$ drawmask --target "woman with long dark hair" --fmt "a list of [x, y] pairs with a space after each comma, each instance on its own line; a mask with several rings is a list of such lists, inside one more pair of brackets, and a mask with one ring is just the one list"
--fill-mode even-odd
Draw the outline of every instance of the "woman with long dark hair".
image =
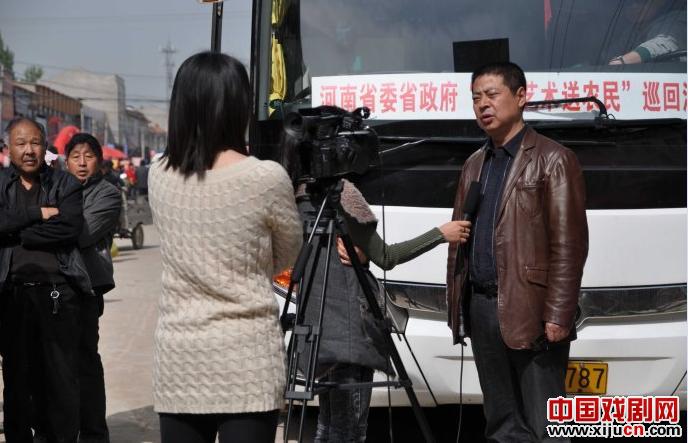
[[292, 264], [301, 244], [302, 234], [290, 179], [279, 164], [250, 157], [244, 141], [251, 108], [249, 81], [244, 66], [232, 57], [218, 53], [204, 52], [191, 57], [182, 64], [176, 76], [170, 103], [168, 147], [163, 157], [152, 165], [149, 174], [149, 196], [155, 224], [160, 234], [163, 270], [158, 322], [155, 333], [154, 377], [154, 406], [160, 417], [162, 443], [214, 442], [218, 435], [220, 442], [273, 442], [283, 394], [285, 376], [283, 336], [278, 321], [278, 307], [271, 288], [272, 276]]

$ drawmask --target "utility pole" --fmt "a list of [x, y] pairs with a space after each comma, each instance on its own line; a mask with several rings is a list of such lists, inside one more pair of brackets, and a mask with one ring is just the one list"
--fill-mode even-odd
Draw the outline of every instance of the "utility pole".
[[165, 60], [165, 64], [167, 80], [167, 97], [169, 101], [174, 79], [174, 62], [172, 57], [178, 50], [172, 46], [168, 39], [167, 45], [159, 50], [164, 54]]
[[212, 9], [211, 34], [211, 52], [221, 52], [222, 21], [223, 19], [223, 0], [199, 0], [200, 3], [205, 4], [212, 4], [213, 8]]
[[222, 23], [223, 17], [223, 3], [220, 1], [213, 3], [213, 8], [212, 12], [213, 16], [211, 28], [211, 51], [216, 52], [220, 52], [221, 50]]

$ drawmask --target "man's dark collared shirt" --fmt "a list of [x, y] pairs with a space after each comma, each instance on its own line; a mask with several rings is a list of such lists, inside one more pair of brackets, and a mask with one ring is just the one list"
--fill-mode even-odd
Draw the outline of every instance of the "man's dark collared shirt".
[[[12, 278], [18, 281], [27, 282], [50, 282], [57, 283], [65, 279], [60, 274], [58, 261], [54, 252], [38, 249], [27, 249], [20, 244], [13, 247], [10, 271]], [[16, 182], [16, 200], [18, 208], [39, 207], [41, 206], [40, 200], [41, 186], [39, 182], [34, 183], [30, 190], [27, 190], [20, 182]]]
[[513, 162], [519, 150], [521, 142], [525, 133], [526, 126], [502, 147], [494, 147], [491, 138], [488, 144], [486, 155], [480, 177], [481, 191], [481, 198], [479, 208], [473, 223], [471, 237], [470, 260], [470, 281], [475, 285], [484, 287], [497, 284], [496, 262], [494, 256], [494, 232], [497, 220], [499, 207], [505, 182]]

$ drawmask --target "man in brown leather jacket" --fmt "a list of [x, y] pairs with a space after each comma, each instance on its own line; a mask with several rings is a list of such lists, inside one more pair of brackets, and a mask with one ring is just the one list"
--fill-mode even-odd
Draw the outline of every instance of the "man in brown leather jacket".
[[526, 80], [522, 70], [513, 63], [496, 63], [479, 68], [472, 76], [473, 107], [479, 125], [489, 136], [488, 142], [466, 160], [460, 177], [454, 208], [454, 221], [462, 215], [464, 200], [471, 181], [481, 183], [481, 200], [471, 231], [471, 239], [464, 245], [450, 244], [447, 274], [449, 321], [455, 343], [463, 342], [464, 337], [470, 337], [484, 399], [484, 410], [487, 422], [485, 434], [488, 441], [541, 441], [546, 438], [546, 399], [565, 394], [565, 375], [570, 343], [575, 337], [575, 318], [582, 274], [588, 247], [588, 235], [585, 208], [585, 188], [581, 168], [574, 153], [526, 126], [522, 116], [526, 100]]

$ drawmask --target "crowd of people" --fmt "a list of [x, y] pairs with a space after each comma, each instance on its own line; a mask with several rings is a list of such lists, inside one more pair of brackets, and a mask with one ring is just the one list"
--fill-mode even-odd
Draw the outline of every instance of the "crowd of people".
[[121, 208], [121, 196], [116, 187], [104, 180], [100, 170], [102, 151], [100, 144], [92, 135], [82, 133], [75, 135], [66, 147], [65, 170], [49, 167], [45, 160], [47, 150], [45, 130], [41, 124], [29, 118], [18, 117], [9, 122], [5, 132], [11, 165], [0, 173], [0, 286], [2, 290], [0, 301], [0, 341], [4, 386], [4, 433], [8, 442], [73, 442], [108, 442], [109, 438], [105, 415], [105, 393], [103, 369], [98, 350], [98, 321], [103, 312], [103, 294], [114, 288], [113, 267], [109, 251]]
[[[148, 192], [148, 173], [150, 165], [150, 158], [144, 156], [138, 164], [138, 166], [132, 161], [128, 159], [122, 160], [101, 159], [100, 164], [100, 171], [103, 175], [104, 179], [114, 185], [119, 189], [125, 191], [127, 198], [146, 197]], [[57, 148], [53, 145], [49, 145], [46, 150], [44, 159], [45, 163], [55, 169], [66, 169], [66, 156], [60, 155]], [[9, 154], [9, 148], [4, 140], [0, 139], [0, 153], [3, 160], [0, 163], [0, 171], [7, 168], [11, 167], [11, 162]]]
[[[286, 139], [282, 164], [253, 157], [245, 141], [253, 101], [246, 70], [238, 60], [223, 54], [204, 51], [189, 58], [179, 68], [171, 94], [168, 147], [150, 166], [150, 205], [161, 242], [162, 282], [153, 358], [153, 395], [163, 443], [273, 442], [285, 389], [285, 344], [271, 283], [274, 275], [293, 265], [304, 238], [304, 221], [317, 207], [304, 186], [297, 145]], [[496, 441], [541, 441], [545, 436], [546, 399], [562, 395], [570, 341], [575, 339], [573, 320], [587, 248], [584, 188], [580, 166], [570, 150], [536, 133], [523, 122], [526, 83], [522, 69], [512, 63], [497, 63], [479, 68], [472, 76], [473, 105], [478, 125], [486, 132], [489, 141], [468, 159], [460, 175], [453, 220], [405, 242], [389, 245], [377, 234], [377, 219], [353, 182], [343, 180], [340, 215], [354, 243], [357, 261], [390, 269], [448, 241], [450, 245], [447, 272], [449, 323], [456, 344], [470, 336], [484, 398], [487, 438]], [[35, 121], [21, 116], [10, 122], [5, 133], [12, 165], [0, 172], [0, 349], [3, 359], [5, 434], [9, 442], [108, 442], [102, 365], [98, 352], [98, 319], [103, 313], [103, 295], [114, 287], [110, 245], [121, 207], [120, 178], [103, 159], [100, 144], [91, 134], [77, 133], [67, 145], [64, 169], [47, 166], [45, 130]], [[316, 442], [365, 441], [373, 370], [391, 372], [389, 352], [378, 338], [389, 331], [372, 317], [342, 242], [331, 249], [332, 277], [327, 288], [312, 288], [314, 293], [329, 291], [324, 310], [327, 319], [317, 360], [317, 378], [335, 383], [333, 389], [321, 394]], [[480, 184], [480, 204], [473, 220], [464, 220], [464, 203], [471, 181]], [[307, 321], [315, 319], [317, 302], [304, 313]], [[356, 389], [338, 389], [338, 383], [362, 383]], [[321, 275], [328, 271], [321, 264], [311, 271]], [[372, 287], [378, 284], [369, 270], [365, 270]], [[133, 181], [149, 180], [124, 172]]]

